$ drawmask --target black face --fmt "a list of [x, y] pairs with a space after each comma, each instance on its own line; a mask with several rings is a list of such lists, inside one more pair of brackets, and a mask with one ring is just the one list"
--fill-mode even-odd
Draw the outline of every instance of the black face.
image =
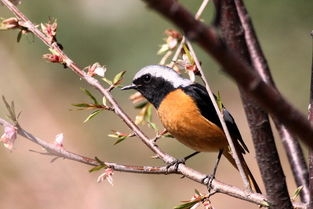
[[167, 81], [160, 77], [154, 77], [149, 74], [145, 74], [133, 81], [133, 84], [135, 84], [138, 91], [151, 103], [157, 108], [158, 108], [161, 102], [166, 95], [170, 92], [174, 90], [174, 88], [172, 84], [168, 81]]

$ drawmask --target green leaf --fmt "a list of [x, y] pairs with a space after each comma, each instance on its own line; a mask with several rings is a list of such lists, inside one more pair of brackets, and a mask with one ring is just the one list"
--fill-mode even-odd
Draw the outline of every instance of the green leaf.
[[155, 123], [148, 121], [147, 120], [148, 125], [153, 129], [155, 130], [153, 131], [158, 131], [157, 125]]
[[112, 85], [113, 85], [113, 82], [108, 79], [105, 77], [101, 79], [107, 83], [107, 84]]
[[114, 138], [119, 138], [119, 136], [115, 134], [108, 134], [109, 137]]
[[202, 200], [196, 200], [194, 201], [188, 202], [174, 207], [174, 209], [189, 209], [196, 204]]
[[99, 104], [95, 97], [90, 93], [92, 92], [90, 92], [86, 89], [85, 88], [81, 88], [82, 91], [93, 100], [94, 104], [98, 105]]
[[192, 65], [195, 63], [194, 58], [192, 57], [190, 52], [185, 43], [183, 46], [184, 51], [186, 54], [189, 60]]
[[119, 135], [118, 140], [113, 144], [116, 145], [121, 142], [125, 140], [125, 139], [129, 137], [127, 136], [120, 136]]
[[54, 55], [60, 55], [55, 49], [51, 48], [49, 48], [49, 51]]
[[295, 192], [292, 198], [290, 199], [294, 200], [298, 197], [303, 188], [303, 185], [302, 185], [298, 187]]
[[89, 104], [85, 103], [81, 103], [79, 104], [72, 104], [72, 106], [79, 107], [93, 107]]
[[102, 100], [103, 105], [107, 106], [106, 99], [106, 97], [103, 97]]
[[103, 161], [102, 161], [97, 157], [95, 157], [95, 159], [99, 164], [104, 165], [105, 165]]
[[164, 53], [169, 50], [169, 48], [168, 44], [162, 44], [160, 48], [157, 53], [157, 55], [160, 55]]
[[152, 118], [152, 106], [150, 102], [147, 106], [147, 109], [145, 115], [145, 119], [144, 117], [145, 121], [150, 122], [151, 122]]
[[147, 105], [148, 101], [143, 101], [145, 102], [140, 103], [134, 107], [137, 109], [140, 109]]
[[264, 200], [261, 202], [261, 206], [268, 207], [270, 207], [270, 203]]
[[17, 42], [19, 43], [21, 39], [23, 34], [22, 35], [22, 31], [23, 30], [19, 31], [17, 38]]
[[223, 107], [221, 96], [219, 90], [217, 96], [216, 100], [219, 110], [222, 111]]
[[167, 133], [162, 136], [169, 138], [174, 138], [173, 135], [169, 134], [171, 133]]
[[93, 112], [85, 119], [83, 123], [86, 123], [87, 122], [98, 114], [102, 111], [102, 109], [98, 109], [100, 110], [97, 110]]
[[100, 170], [101, 170], [101, 169], [106, 167], [107, 166], [103, 164], [103, 165], [96, 166], [89, 170], [90, 173], [93, 172]]
[[114, 86], [116, 84], [118, 84], [119, 81], [120, 83], [120, 81], [126, 72], [127, 71], [123, 71], [119, 73], [114, 77], [113, 82]]
[[195, 194], [199, 195], [200, 196], [201, 196], [200, 192], [196, 189], [195, 190]]

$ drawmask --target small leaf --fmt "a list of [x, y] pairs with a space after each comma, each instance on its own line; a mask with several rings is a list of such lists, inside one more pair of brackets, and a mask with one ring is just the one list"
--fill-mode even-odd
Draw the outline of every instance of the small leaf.
[[186, 54], [189, 60], [191, 65], [193, 65], [195, 63], [194, 59], [191, 55], [189, 50], [185, 44], [183, 46], [184, 51]]
[[155, 129], [153, 130], [157, 132], [158, 130], [157, 125], [155, 123], [148, 121], [148, 125], [153, 129]]
[[294, 200], [298, 197], [303, 188], [303, 185], [302, 185], [298, 187], [294, 193], [293, 197], [290, 199]]
[[92, 93], [87, 90], [88, 89], [81, 88], [82, 91], [93, 100], [94, 104], [98, 105], [99, 104], [95, 97], [91, 94]]
[[136, 109], [140, 109], [147, 105], [148, 101], [145, 101], [135, 106]]
[[109, 137], [114, 138], [119, 138], [119, 136], [115, 134], [108, 134]]
[[216, 100], [219, 110], [222, 111], [223, 107], [221, 96], [219, 90], [217, 96]]
[[163, 135], [164, 137], [169, 138], [174, 138], [173, 135], [169, 134], [171, 133], [167, 133]]
[[261, 206], [268, 207], [270, 207], [270, 203], [265, 200], [264, 199], [261, 203]]
[[104, 77], [101, 79], [110, 85], [113, 85], [113, 82], [108, 79], [105, 77]]
[[199, 195], [200, 196], [201, 196], [200, 192], [196, 189], [195, 190], [195, 194]]
[[114, 77], [113, 82], [114, 86], [115, 85], [119, 83], [126, 72], [127, 71], [123, 71], [119, 73]]
[[101, 169], [106, 167], [107, 166], [103, 164], [103, 165], [96, 166], [89, 170], [90, 173], [93, 172], [100, 170], [101, 170]]
[[103, 110], [101, 109], [99, 110], [97, 110], [93, 112], [85, 119], [83, 123], [86, 123], [87, 122], [98, 114]]
[[174, 209], [189, 209], [196, 204], [202, 200], [193, 200], [195, 201], [188, 202], [174, 207]]
[[23, 34], [22, 30], [20, 30], [17, 37], [17, 42], [19, 43], [21, 39]]
[[104, 165], [106, 164], [97, 157], [95, 157], [95, 159], [99, 164]]
[[72, 104], [72, 106], [79, 107], [94, 107], [90, 105], [91, 104], [83, 103], [79, 103], [81, 104]]
[[152, 118], [152, 106], [150, 102], [148, 105], [147, 103], [147, 109], [145, 115], [145, 119], [144, 117], [145, 121], [150, 122], [151, 122]]
[[125, 139], [129, 137], [127, 136], [120, 136], [119, 135], [118, 140], [113, 144], [116, 145], [121, 142], [125, 140]]
[[164, 53], [169, 50], [169, 48], [168, 44], [162, 44], [160, 48], [157, 53], [157, 55], [160, 55]]
[[54, 55], [58, 55], [59, 56], [60, 55], [55, 49], [51, 48], [49, 48], [49, 51]]
[[106, 97], [103, 97], [102, 100], [103, 105], [107, 106], [106, 101]]

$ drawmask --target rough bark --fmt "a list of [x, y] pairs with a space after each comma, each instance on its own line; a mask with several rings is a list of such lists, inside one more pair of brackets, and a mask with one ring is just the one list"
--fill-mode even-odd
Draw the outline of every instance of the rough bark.
[[[271, 208], [275, 208], [279, 209], [286, 208], [292, 208], [292, 205], [290, 201], [284, 174], [280, 162], [268, 116], [266, 112], [240, 87], [240, 92], [253, 140], [256, 152], [256, 156], [259, 167], [267, 194], [271, 202]], [[215, 24], [221, 29], [221, 33], [227, 46], [232, 48], [239, 54], [240, 58], [251, 64], [252, 63], [249, 51], [246, 43], [243, 29], [237, 12], [234, 0], [216, 0], [215, 3], [217, 7], [217, 16]]]

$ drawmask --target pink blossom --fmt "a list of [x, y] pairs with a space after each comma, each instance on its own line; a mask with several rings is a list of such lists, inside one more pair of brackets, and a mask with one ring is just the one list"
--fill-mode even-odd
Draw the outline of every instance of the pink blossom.
[[105, 181], [103, 180], [107, 180], [113, 187], [113, 176], [112, 178], [113, 173], [113, 169], [111, 168], [106, 168], [104, 172], [98, 177], [97, 182], [99, 183]]
[[103, 66], [102, 66], [98, 63], [97, 62], [92, 65], [85, 68], [86, 70], [87, 68], [87, 74], [90, 76], [99, 75], [97, 76], [103, 77], [105, 76], [105, 72], [108, 70]]
[[17, 137], [17, 129], [13, 126], [9, 125], [5, 125], [4, 128], [4, 134], [1, 136], [0, 141], [3, 142], [4, 147], [10, 150], [11, 151], [12, 151], [14, 144], [15, 141]]
[[64, 136], [63, 133], [59, 133], [61, 134], [57, 134], [55, 138], [55, 145], [60, 148], [64, 148], [63, 147]]

